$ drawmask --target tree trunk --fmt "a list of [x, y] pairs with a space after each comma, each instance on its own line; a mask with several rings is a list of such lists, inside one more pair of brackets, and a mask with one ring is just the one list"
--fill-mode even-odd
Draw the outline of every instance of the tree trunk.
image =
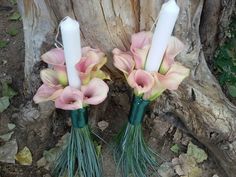
[[[176, 0], [181, 9], [179, 17], [174, 31], [174, 35], [181, 39], [186, 45], [186, 49], [178, 58], [179, 61], [191, 69], [191, 74], [184, 82], [178, 91], [168, 92], [161, 97], [154, 105], [154, 109], [151, 117], [158, 116], [170, 112], [178, 116], [192, 135], [204, 145], [208, 148], [227, 175], [231, 177], [236, 174], [236, 107], [230, 103], [223, 93], [217, 81], [208, 68], [202, 48], [201, 41], [202, 40], [207, 58], [211, 59], [221, 36], [217, 35], [223, 31], [222, 27], [227, 26], [227, 20], [230, 16], [235, 4], [235, 0], [217, 0], [213, 2], [212, 0], [192, 0], [186, 1]], [[63, 17], [68, 16], [75, 18], [81, 23], [81, 36], [83, 46], [88, 45], [102, 49], [109, 57], [107, 68], [110, 72], [114, 81], [121, 76], [112, 65], [111, 50], [116, 47], [123, 49], [129, 49], [131, 34], [142, 30], [149, 30], [154, 22], [158, 14], [163, 1], [159, 0], [91, 0], [87, 1], [79, 0], [18, 0], [18, 5], [23, 17], [25, 40], [25, 81], [27, 90], [30, 95], [34, 94], [40, 83], [38, 77], [40, 56], [47, 48], [47, 50], [54, 44], [54, 37], [57, 31], [58, 24]], [[200, 34], [199, 30], [201, 30], [201, 40]]]

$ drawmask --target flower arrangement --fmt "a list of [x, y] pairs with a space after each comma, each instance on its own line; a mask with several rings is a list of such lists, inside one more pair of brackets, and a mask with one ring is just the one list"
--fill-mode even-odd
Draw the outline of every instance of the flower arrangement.
[[88, 125], [88, 120], [87, 107], [90, 105], [96, 105], [104, 101], [107, 96], [109, 89], [107, 85], [102, 79], [109, 79], [109, 75], [100, 69], [106, 63], [107, 59], [104, 53], [97, 49], [93, 49], [89, 47], [84, 47], [82, 50], [82, 56], [78, 63], [75, 66], [82, 84], [80, 88], [76, 88], [69, 86], [68, 81], [67, 68], [66, 70], [65, 58], [63, 49], [59, 48], [55, 48], [42, 55], [42, 60], [53, 67], [41, 70], [40, 76], [43, 83], [37, 92], [33, 99], [37, 103], [48, 101], [54, 101], [56, 109], [57, 108], [65, 110], [70, 110], [72, 123], [71, 132], [67, 147], [60, 155], [54, 164], [53, 175], [57, 177], [64, 176], [72, 177], [76, 176], [93, 177], [91, 176], [102, 177], [102, 170], [90, 133]]
[[130, 50], [125, 52], [115, 48], [113, 51], [114, 66], [122, 71], [129, 85], [134, 91], [134, 97], [130, 111], [128, 123], [124, 130], [121, 131], [118, 137], [116, 147], [114, 151], [115, 158], [119, 168], [121, 168], [122, 176], [126, 177], [130, 175], [140, 177], [146, 177], [146, 173], [152, 171], [150, 169], [155, 172], [158, 164], [156, 153], [149, 148], [146, 144], [143, 137], [141, 125], [142, 123], [146, 108], [150, 102], [158, 98], [166, 89], [171, 90], [176, 90], [181, 82], [189, 75], [189, 69], [173, 59], [184, 49], [183, 43], [175, 37], [171, 37], [170, 39], [160, 66], [159, 71], [146, 71], [145, 66], [152, 39], [152, 32], [143, 31], [132, 35]]
[[82, 86], [79, 90], [68, 85], [67, 70], [66, 72], [65, 59], [63, 49], [59, 48], [53, 49], [42, 55], [42, 60], [46, 63], [52, 66], [52, 69], [48, 68], [41, 71], [40, 76], [43, 83], [37, 92], [33, 99], [35, 103], [38, 103], [51, 100], [55, 102], [55, 107], [66, 110], [73, 110], [80, 109], [89, 105], [96, 105], [104, 101], [107, 95], [109, 89], [107, 85], [102, 79], [109, 79], [109, 76], [100, 69], [106, 63], [107, 59], [104, 53], [97, 49], [93, 49], [89, 47], [83, 47], [82, 50], [82, 57], [80, 61], [75, 66], [78, 72], [78, 74], [82, 82]]

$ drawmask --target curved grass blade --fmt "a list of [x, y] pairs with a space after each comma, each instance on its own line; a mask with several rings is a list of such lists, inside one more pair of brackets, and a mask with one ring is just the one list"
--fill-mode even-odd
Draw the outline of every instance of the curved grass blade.
[[99, 157], [97, 155], [95, 147], [91, 138], [90, 131], [88, 127], [88, 125], [87, 125], [82, 128], [76, 128], [72, 127], [71, 129], [71, 133], [67, 148], [63, 151], [55, 162], [53, 171], [52, 175], [55, 177], [66, 177], [64, 176], [73, 177], [102, 177], [102, 170]]
[[126, 127], [120, 132], [117, 138], [116, 146], [114, 150], [114, 157], [117, 164], [117, 171], [116, 173], [117, 175], [120, 169], [122, 177], [151, 177], [151, 176], [155, 177], [159, 176], [157, 171], [158, 165], [159, 167], [158, 158], [161, 162], [162, 161], [159, 155], [158, 155], [152, 150], [148, 147], [144, 140], [141, 123], [139, 124], [131, 125], [133, 124], [128, 123]]

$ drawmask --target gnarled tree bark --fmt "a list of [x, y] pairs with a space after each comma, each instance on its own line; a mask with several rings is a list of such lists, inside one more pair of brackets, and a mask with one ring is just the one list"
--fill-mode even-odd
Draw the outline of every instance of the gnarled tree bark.
[[[178, 115], [192, 135], [209, 149], [229, 177], [235, 176], [236, 172], [236, 107], [230, 103], [223, 93], [218, 83], [212, 74], [207, 65], [202, 48], [199, 29], [201, 22], [201, 34], [207, 56], [212, 56], [217, 44], [216, 37], [220, 29], [216, 28], [218, 23], [225, 25], [223, 18], [230, 15], [235, 4], [235, 0], [222, 1], [200, 0], [194, 0], [184, 1], [178, 0], [177, 2], [181, 8], [174, 34], [186, 44], [186, 49], [177, 59], [192, 70], [188, 79], [181, 85], [179, 90], [166, 93], [154, 106], [153, 117], [170, 112]], [[100, 48], [108, 54], [110, 63], [106, 64], [115, 80], [118, 73], [112, 65], [111, 51], [114, 47], [118, 47], [122, 49], [128, 49], [130, 45], [130, 37], [132, 33], [144, 30], [149, 30], [156, 18], [163, 2], [160, 0], [152, 0], [148, 1], [144, 0], [91, 0], [87, 1], [79, 0], [18, 0], [19, 7], [21, 11], [23, 19], [25, 39], [25, 76], [26, 86], [28, 93], [34, 94], [39, 84], [37, 68], [41, 53], [54, 44], [54, 37], [59, 23], [62, 18], [66, 16], [70, 16], [80, 21], [81, 27], [82, 44]], [[209, 23], [213, 28], [209, 30]], [[225, 8], [229, 8], [226, 14]]]

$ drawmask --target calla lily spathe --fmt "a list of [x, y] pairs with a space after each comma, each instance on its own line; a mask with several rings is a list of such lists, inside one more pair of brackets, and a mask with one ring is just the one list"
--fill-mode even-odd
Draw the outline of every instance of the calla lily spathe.
[[124, 73], [125, 76], [128, 76], [133, 70], [135, 66], [135, 62], [134, 61], [131, 53], [129, 52], [124, 52], [116, 48], [112, 51], [113, 53], [114, 60], [113, 62], [114, 66]]
[[133, 70], [130, 74], [127, 80], [129, 84], [133, 89], [134, 87], [134, 92], [138, 95], [142, 95], [142, 94], [147, 92], [151, 90], [154, 84], [154, 79], [150, 73], [146, 71], [139, 69], [137, 70]]
[[70, 86], [66, 86], [63, 91], [60, 95], [55, 101], [55, 107], [58, 108], [66, 110], [74, 110], [79, 109], [83, 107], [83, 95], [81, 91], [77, 89]]
[[83, 85], [81, 88], [81, 91], [83, 94], [84, 103], [87, 104], [91, 105], [95, 105], [99, 104], [104, 101], [107, 96], [109, 89], [106, 83], [102, 80], [97, 78], [93, 78], [87, 85]]
[[55, 100], [62, 92], [63, 90], [63, 88], [61, 88], [57, 89], [49, 86], [45, 84], [44, 84], [40, 86], [38, 90], [36, 95], [33, 98], [33, 99], [36, 104], [39, 103], [47, 101]]
[[140, 69], [144, 68], [148, 52], [150, 48], [151, 44], [152, 37], [152, 33], [151, 32], [147, 32], [143, 31], [132, 35], [131, 39], [131, 43], [130, 50], [132, 52], [135, 63], [135, 65], [136, 69]]
[[109, 75], [101, 70], [101, 68], [107, 61], [107, 57], [106, 59], [105, 54], [98, 49], [93, 49], [89, 47], [84, 47], [82, 50], [82, 57], [80, 61], [75, 66], [79, 74], [83, 84], [87, 84], [92, 78], [96, 77], [102, 79], [110, 79]]
[[143, 31], [132, 35], [130, 51], [125, 52], [120, 50], [116, 48], [113, 51], [113, 59], [114, 66], [123, 72], [129, 84], [134, 90], [136, 95], [143, 94], [143, 98], [146, 99], [153, 100], [159, 96], [160, 96], [163, 91], [167, 89], [172, 90], [176, 90], [180, 84], [189, 74], [189, 69], [185, 67], [181, 64], [174, 61], [174, 58], [184, 49], [184, 45], [180, 40], [175, 37], [171, 37], [164, 55], [159, 71], [155, 72], [150, 72], [144, 71], [147, 55], [151, 45], [152, 33]]

